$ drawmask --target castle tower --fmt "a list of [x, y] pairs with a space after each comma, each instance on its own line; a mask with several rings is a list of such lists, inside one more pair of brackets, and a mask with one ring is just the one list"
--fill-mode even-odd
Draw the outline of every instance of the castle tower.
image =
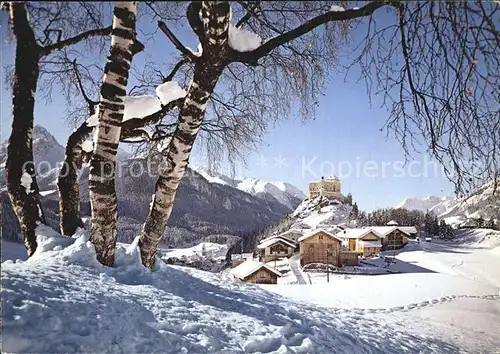
[[309, 183], [309, 200], [320, 196], [324, 196], [330, 199], [339, 199], [343, 201], [344, 197], [341, 193], [341, 182], [339, 178], [335, 176], [331, 176], [326, 178], [322, 177], [320, 181], [314, 181]]

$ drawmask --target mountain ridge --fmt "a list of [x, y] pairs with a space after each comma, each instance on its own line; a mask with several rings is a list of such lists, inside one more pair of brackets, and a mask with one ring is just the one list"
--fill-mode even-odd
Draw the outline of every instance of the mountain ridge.
[[[166, 246], [179, 247], [192, 246], [214, 235], [226, 235], [225, 240], [232, 243], [235, 237], [241, 240], [244, 245], [252, 245], [252, 235], [269, 226], [278, 222], [291, 212], [290, 208], [271, 198], [257, 197], [235, 187], [211, 182], [195, 171], [189, 168], [179, 187], [175, 204], [164, 237]], [[130, 172], [134, 169], [140, 167], [145, 171], [149, 171], [149, 159], [129, 157], [120, 161], [121, 177], [117, 178], [116, 191], [117, 189], [119, 215], [117, 227], [121, 242], [130, 242], [140, 231], [149, 211], [149, 206], [157, 177], [157, 171], [153, 169], [152, 173], [146, 173], [136, 176]], [[50, 226], [59, 230], [58, 205], [58, 196], [56, 183], [58, 171], [56, 160], [64, 159], [64, 149], [45, 128], [37, 126], [34, 130], [34, 148], [35, 163], [51, 160], [50, 169], [37, 176], [44, 212]], [[2, 225], [3, 237], [9, 239], [16, 239], [20, 232], [18, 222], [12, 209], [5, 187], [0, 193], [0, 197], [5, 221]], [[86, 226], [89, 227], [90, 206], [88, 196], [88, 168], [86, 164], [81, 170], [79, 179], [82, 217], [87, 221]], [[0, 161], [5, 161], [7, 142], [1, 144]], [[0, 169], [0, 179], [4, 179], [5, 171], [3, 165]]]
[[493, 219], [500, 220], [500, 194], [497, 190], [494, 195], [494, 187], [495, 181], [493, 180], [479, 187], [475, 191], [468, 195], [459, 197], [449, 196], [442, 197], [430, 196], [422, 198], [407, 198], [394, 208], [404, 208], [410, 210], [419, 210], [423, 212], [427, 211], [435, 214], [441, 220], [445, 220], [446, 223], [456, 226], [467, 224], [471, 219], [482, 218], [485, 220]]

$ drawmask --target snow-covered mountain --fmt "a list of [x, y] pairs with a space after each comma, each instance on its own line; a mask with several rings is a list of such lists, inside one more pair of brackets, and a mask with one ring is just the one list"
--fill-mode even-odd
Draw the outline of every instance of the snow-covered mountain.
[[[59, 163], [63, 161], [65, 156], [65, 149], [45, 127], [36, 124], [33, 128], [33, 149], [34, 161], [37, 166], [37, 171], [39, 175], [45, 174], [52, 169], [55, 169]], [[4, 168], [7, 156], [7, 151], [8, 141], [5, 141], [0, 144], [0, 181], [3, 182], [4, 174]], [[117, 154], [117, 160], [120, 161], [124, 160], [130, 156], [130, 154], [119, 147]]]
[[224, 185], [228, 185], [265, 200], [272, 201], [276, 201], [292, 211], [299, 205], [306, 196], [302, 191], [289, 183], [276, 181], [268, 181], [251, 178], [233, 179], [220, 173], [214, 172], [202, 167], [194, 166], [192, 168], [210, 182]]
[[[252, 245], [251, 235], [281, 220], [292, 210], [271, 197], [267, 199], [250, 194], [230, 185], [222, 183], [214, 183], [193, 170], [189, 169], [178, 190], [175, 205], [165, 233], [166, 246], [183, 247], [196, 245], [206, 238], [214, 238], [221, 242], [235, 243], [235, 238], [243, 239], [244, 245]], [[130, 242], [140, 231], [149, 210], [149, 206], [157, 177], [153, 164], [148, 165], [148, 160], [141, 158], [129, 158], [120, 162], [116, 187], [118, 199], [118, 230], [120, 241]], [[41, 193], [44, 212], [50, 226], [58, 230], [58, 196], [56, 183], [58, 170], [55, 167], [37, 178]], [[41, 127], [35, 127], [34, 132], [34, 148], [35, 162], [50, 161], [54, 167], [64, 158], [64, 149], [48, 131]], [[0, 201], [2, 209], [2, 224], [3, 238], [16, 239], [19, 232], [19, 225], [11, 207], [7, 193], [4, 188], [0, 193]], [[82, 215], [88, 219], [90, 208], [88, 196], [88, 166], [81, 170], [80, 185], [81, 205]], [[3, 143], [0, 153], [0, 162], [5, 160], [7, 143]], [[144, 173], [137, 177], [138, 170], [147, 171], [152, 167], [152, 173]], [[0, 168], [0, 181], [5, 172], [3, 164]]]
[[395, 208], [405, 208], [411, 210], [416, 210], [433, 212], [439, 219], [443, 219], [448, 223], [454, 225], [459, 225], [467, 222], [468, 219], [481, 217], [486, 220], [493, 219], [500, 219], [500, 191], [497, 190], [495, 195], [493, 194], [494, 188], [494, 181], [490, 181], [479, 188], [469, 196], [459, 197], [451, 197], [453, 196], [441, 197], [411, 198], [406, 199]]
[[[454, 201], [456, 198], [452, 196], [439, 197], [433, 196], [428, 196], [424, 198], [420, 198], [412, 197], [406, 199], [395, 207], [397, 209], [401, 209], [416, 210], [424, 212], [428, 211], [435, 210], [436, 206], [440, 211], [443, 204], [450, 201]], [[438, 212], [440, 213], [444, 212], [444, 209], [442, 212]]]

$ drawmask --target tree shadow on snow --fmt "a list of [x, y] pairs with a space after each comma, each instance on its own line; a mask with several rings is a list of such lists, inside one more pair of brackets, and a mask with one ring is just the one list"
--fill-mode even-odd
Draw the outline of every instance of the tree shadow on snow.
[[[302, 344], [308, 337], [312, 344], [307, 353], [379, 353], [424, 352], [457, 353], [459, 348], [440, 339], [418, 336], [407, 332], [405, 325], [395, 325], [390, 321], [384, 324], [385, 315], [360, 314], [298, 303], [266, 291], [256, 285], [248, 285], [227, 279], [222, 275], [206, 273], [206, 281], [179, 269], [169, 266], [155, 272], [115, 268], [101, 268], [60, 265], [34, 271], [30, 269], [2, 279], [3, 337], [4, 349], [13, 352], [150, 352], [179, 353], [182, 347], [193, 353], [220, 352], [269, 352], [278, 350], [281, 345], [296, 346]], [[233, 332], [227, 326], [234, 323], [235, 314], [250, 318], [260, 329], [264, 326], [277, 326], [282, 337], [276, 337], [276, 332], [261, 336], [255, 334], [251, 342], [239, 343], [239, 350], [234, 347]], [[200, 320], [204, 320], [203, 335], [214, 343], [211, 348], [201, 345], [199, 338], [191, 335]], [[23, 310], [23, 304], [30, 306], [29, 311]]]

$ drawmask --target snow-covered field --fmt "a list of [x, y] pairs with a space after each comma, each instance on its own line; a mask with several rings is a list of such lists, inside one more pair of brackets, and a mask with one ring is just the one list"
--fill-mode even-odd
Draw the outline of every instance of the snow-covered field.
[[159, 249], [163, 256], [162, 258], [170, 258], [174, 257], [180, 259], [183, 257], [188, 258], [193, 258], [205, 256], [212, 259], [217, 260], [225, 259], [228, 251], [228, 246], [224, 244], [220, 244], [205, 242], [189, 248], [169, 249]]
[[[251, 285], [235, 280], [226, 272], [215, 274], [194, 269], [166, 265], [159, 261], [153, 273], [141, 267], [137, 244], [118, 245], [116, 266], [112, 268], [102, 266], [95, 261], [95, 254], [86, 234], [82, 233], [75, 238], [59, 237], [47, 230], [41, 230], [37, 253], [27, 261], [3, 261], [2, 266], [2, 352], [58, 352], [166, 353], [241, 353], [245, 352], [280, 353], [494, 353], [500, 350], [500, 283], [500, 252], [490, 249], [451, 244], [424, 243], [414, 244], [398, 253], [395, 266], [408, 273], [371, 276], [331, 276], [329, 284], [318, 279], [313, 285]], [[2, 259], [14, 258], [21, 245], [2, 242]], [[288, 268], [283, 259], [277, 262], [277, 267]]]

